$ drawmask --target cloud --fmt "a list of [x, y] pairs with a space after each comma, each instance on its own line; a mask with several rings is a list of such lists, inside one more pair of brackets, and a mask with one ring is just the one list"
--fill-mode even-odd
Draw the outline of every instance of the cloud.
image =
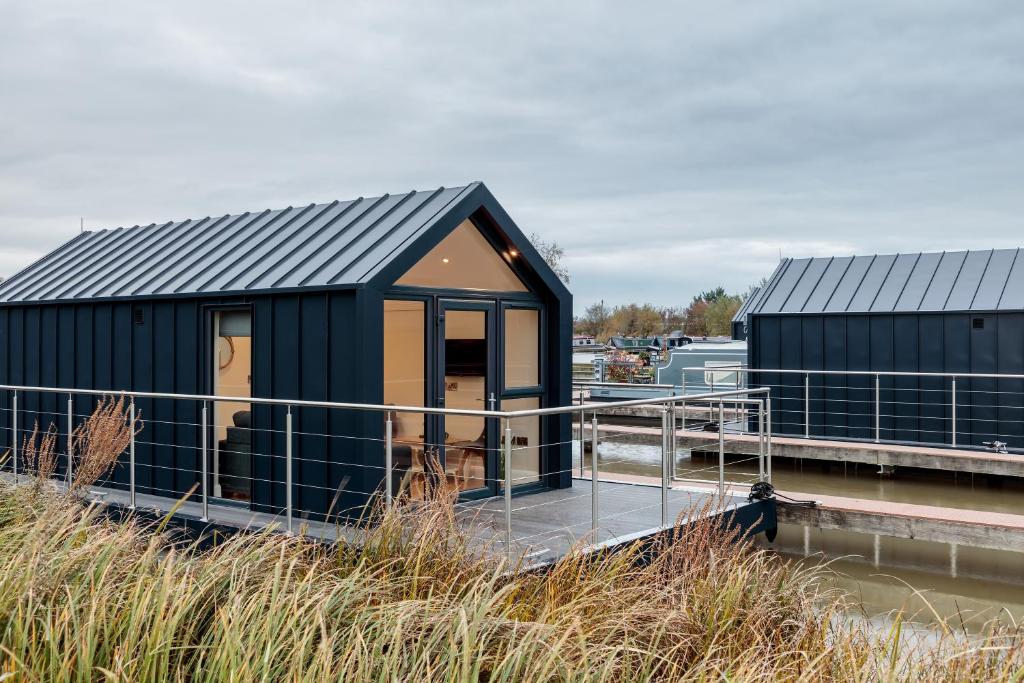
[[9, 273], [76, 234], [80, 215], [91, 228], [163, 221], [485, 180], [523, 228], [563, 244], [579, 309], [596, 299], [682, 304], [695, 292], [720, 284], [738, 292], [772, 271], [778, 256], [1021, 245], [1024, 198], [1018, 187], [1024, 164], [1024, 15], [1014, 2], [860, 3], [857, 7], [806, 2], [625, 5], [611, 2], [475, 3], [180, 2], [154, 6], [122, 1], [96, 6], [68, 1], [5, 6], [0, 38], [0, 130], [0, 275]]

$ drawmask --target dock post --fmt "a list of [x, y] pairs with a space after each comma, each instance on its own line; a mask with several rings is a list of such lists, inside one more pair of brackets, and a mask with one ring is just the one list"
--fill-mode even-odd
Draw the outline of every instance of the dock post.
[[16, 389], [12, 394], [12, 465], [15, 482], [17, 485], [19, 476], [18, 471], [18, 393]]
[[[129, 413], [131, 429], [129, 449], [129, 509], [135, 509], [136, 505], [136, 453], [135, 424], [136, 410], [134, 400], [134, 396], [130, 398]], [[205, 428], [204, 430], [204, 444], [205, 442]]]
[[765, 421], [766, 443], [766, 468], [767, 482], [771, 484], [772, 476], [772, 402], [769, 394], [765, 401]]
[[208, 521], [209, 517], [208, 512], [208, 488], [209, 484], [208, 467], [208, 403], [203, 399], [201, 411], [201, 491], [202, 513], [201, 521]]
[[880, 375], [876, 373], [875, 378], [875, 443], [880, 443]]
[[764, 411], [765, 405], [763, 401], [758, 401], [758, 453], [759, 475], [759, 481], [765, 481], [765, 416]]
[[387, 508], [391, 508], [393, 500], [392, 488], [393, 482], [393, 446], [392, 442], [393, 436], [393, 424], [391, 411], [387, 411], [387, 415], [385, 435], [385, 499]]
[[293, 429], [291, 405], [287, 406], [286, 421], [286, 527], [289, 534], [293, 533], [293, 499], [292, 484], [293, 468], [292, 470], [293, 448], [292, 443]]
[[809, 381], [810, 377], [809, 373], [805, 373], [804, 390], [804, 406], [805, 428], [805, 438], [810, 438], [810, 383]]
[[954, 449], [957, 445], [957, 386], [956, 377], [954, 376], [951, 382], [951, 444]]
[[671, 417], [667, 406], [663, 406], [661, 418], [662, 434], [662, 466], [661, 489], [661, 524], [662, 528], [668, 528], [668, 501], [669, 479], [669, 456], [670, 452], [669, 441], [669, 424], [670, 417], [674, 422], [674, 416]]
[[591, 468], [592, 490], [592, 529], [595, 535], [594, 542], [598, 541], [597, 536], [599, 520], [599, 497], [598, 474], [598, 420], [596, 409], [592, 415], [591, 426], [592, 449]]
[[[66, 483], [69, 488], [73, 480], [73, 394], [69, 393], [67, 405], [67, 439], [66, 446], [67, 452]], [[134, 427], [133, 429], [133, 440], [134, 438]]]
[[724, 424], [723, 418], [724, 416], [724, 404], [720, 399], [718, 404], [719, 422], [719, 478], [718, 487], [720, 499], [720, 503], [724, 503], [725, 489], [725, 447]]
[[511, 419], [507, 417], [505, 423], [504, 456], [504, 495], [505, 537], [507, 558], [511, 564], [513, 556], [512, 525], [512, 455], [512, 436]]

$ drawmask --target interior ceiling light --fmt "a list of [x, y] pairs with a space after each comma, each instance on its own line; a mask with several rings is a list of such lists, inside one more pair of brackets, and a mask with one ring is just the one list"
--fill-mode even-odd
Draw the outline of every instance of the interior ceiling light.
[[518, 251], [517, 251], [513, 249], [509, 251], [509, 255], [514, 258], [514, 257], [518, 256]]
[[445, 257], [443, 259], [442, 257], [442, 262], [446, 264], [449, 263], [449, 258]]

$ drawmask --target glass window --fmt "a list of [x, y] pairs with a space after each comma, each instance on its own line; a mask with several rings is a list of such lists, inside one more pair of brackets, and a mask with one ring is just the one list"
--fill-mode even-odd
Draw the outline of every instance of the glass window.
[[[383, 397], [385, 405], [424, 406], [426, 384], [425, 365], [425, 301], [384, 300], [384, 376]], [[393, 454], [396, 480], [391, 484], [394, 491], [404, 477], [408, 477], [409, 492], [414, 497], [422, 496], [422, 482], [424, 443], [424, 415], [420, 413], [397, 412], [393, 414]]]
[[474, 225], [467, 219], [399, 279], [395, 284], [439, 288], [496, 291], [529, 291], [509, 266], [506, 260], [518, 257], [514, 252], [499, 254]]
[[504, 330], [505, 346], [505, 388], [530, 387], [540, 385], [539, 338], [539, 311], [535, 309], [515, 308], [507, 308], [505, 312]]
[[[479, 410], [487, 406], [487, 312], [478, 310], [450, 310], [445, 311], [444, 330], [444, 358], [445, 408]], [[486, 486], [487, 422], [483, 417], [460, 415], [446, 415], [444, 419], [445, 466], [448, 480], [460, 490], [478, 489]]]
[[[540, 416], [510, 419], [512, 432], [512, 465], [511, 476], [514, 487], [539, 481], [540, 475]], [[540, 408], [540, 397], [524, 397], [526, 398], [506, 399], [502, 401], [502, 409], [508, 411], [531, 410]], [[503, 462], [499, 468], [499, 479], [504, 489], [504, 447], [499, 455]], [[504, 432], [501, 439], [504, 440]]]

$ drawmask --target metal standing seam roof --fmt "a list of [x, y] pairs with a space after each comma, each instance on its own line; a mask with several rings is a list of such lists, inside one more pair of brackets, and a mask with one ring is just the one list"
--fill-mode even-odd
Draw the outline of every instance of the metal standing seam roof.
[[466, 186], [310, 205], [301, 207], [104, 230], [83, 233], [0, 284], [0, 302], [55, 301], [113, 297], [140, 297], [364, 284], [400, 252], [450, 211], [481, 183], [473, 183]]
[[930, 312], [1024, 310], [1024, 256], [1019, 249], [992, 250], [840, 257], [823, 257], [783, 260], [765, 286], [744, 303], [734, 320], [750, 314], [817, 313]]
[[747, 313], [748, 313], [751, 306], [756, 299], [761, 290], [761, 287], [755, 287], [743, 301], [731, 320], [733, 323], [745, 321]]

